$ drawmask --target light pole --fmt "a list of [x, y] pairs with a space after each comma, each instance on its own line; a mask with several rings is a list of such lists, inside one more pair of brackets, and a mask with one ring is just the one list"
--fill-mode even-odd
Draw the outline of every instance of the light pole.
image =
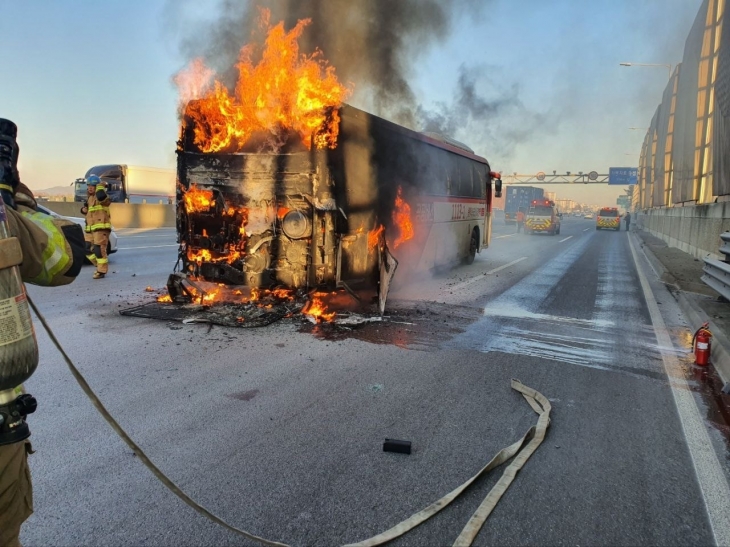
[[668, 76], [671, 80], [672, 70], [672, 64], [649, 64], [643, 63], [621, 62], [620, 66], [630, 67], [634, 66], [645, 67], [663, 67], [668, 69]]

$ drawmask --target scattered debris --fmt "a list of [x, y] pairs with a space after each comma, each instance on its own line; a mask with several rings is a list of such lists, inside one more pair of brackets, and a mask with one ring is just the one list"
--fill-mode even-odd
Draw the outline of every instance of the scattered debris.
[[410, 441], [391, 439], [386, 438], [383, 447], [383, 452], [391, 452], [407, 454], [411, 454], [411, 443]]

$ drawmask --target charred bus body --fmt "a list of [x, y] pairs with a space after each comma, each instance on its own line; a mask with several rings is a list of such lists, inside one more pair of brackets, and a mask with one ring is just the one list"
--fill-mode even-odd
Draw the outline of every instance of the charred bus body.
[[[271, 143], [272, 135], [253, 136], [242, 149], [203, 154], [195, 143], [195, 123], [186, 115], [178, 147], [177, 231], [183, 273], [210, 281], [254, 287], [331, 288], [343, 286], [352, 291], [380, 293], [382, 307], [395, 264], [390, 252], [398, 258], [400, 270], [422, 270], [459, 259], [468, 261], [489, 243], [493, 177], [488, 162], [460, 144], [417, 133], [347, 105], [328, 113], [339, 118], [339, 132], [335, 149], [308, 149], [295, 134]], [[410, 241], [400, 242], [404, 226], [399, 224], [397, 201], [407, 204], [405, 214], [413, 229]], [[501, 191], [501, 181], [495, 182], [497, 192]]]

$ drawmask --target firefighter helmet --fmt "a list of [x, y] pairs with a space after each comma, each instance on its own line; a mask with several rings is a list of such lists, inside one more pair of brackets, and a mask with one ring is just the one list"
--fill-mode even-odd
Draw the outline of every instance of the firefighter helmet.
[[86, 178], [86, 184], [90, 186], [95, 186], [101, 183], [101, 179], [96, 175], [91, 175]]

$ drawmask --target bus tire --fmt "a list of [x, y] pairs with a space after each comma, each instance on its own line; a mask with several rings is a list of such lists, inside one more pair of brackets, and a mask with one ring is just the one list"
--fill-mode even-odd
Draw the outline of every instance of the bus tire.
[[473, 263], [475, 259], [476, 253], [478, 246], [478, 240], [479, 236], [478, 229], [474, 228], [471, 234], [469, 246], [468, 253], [464, 260], [465, 264], [469, 265]]

